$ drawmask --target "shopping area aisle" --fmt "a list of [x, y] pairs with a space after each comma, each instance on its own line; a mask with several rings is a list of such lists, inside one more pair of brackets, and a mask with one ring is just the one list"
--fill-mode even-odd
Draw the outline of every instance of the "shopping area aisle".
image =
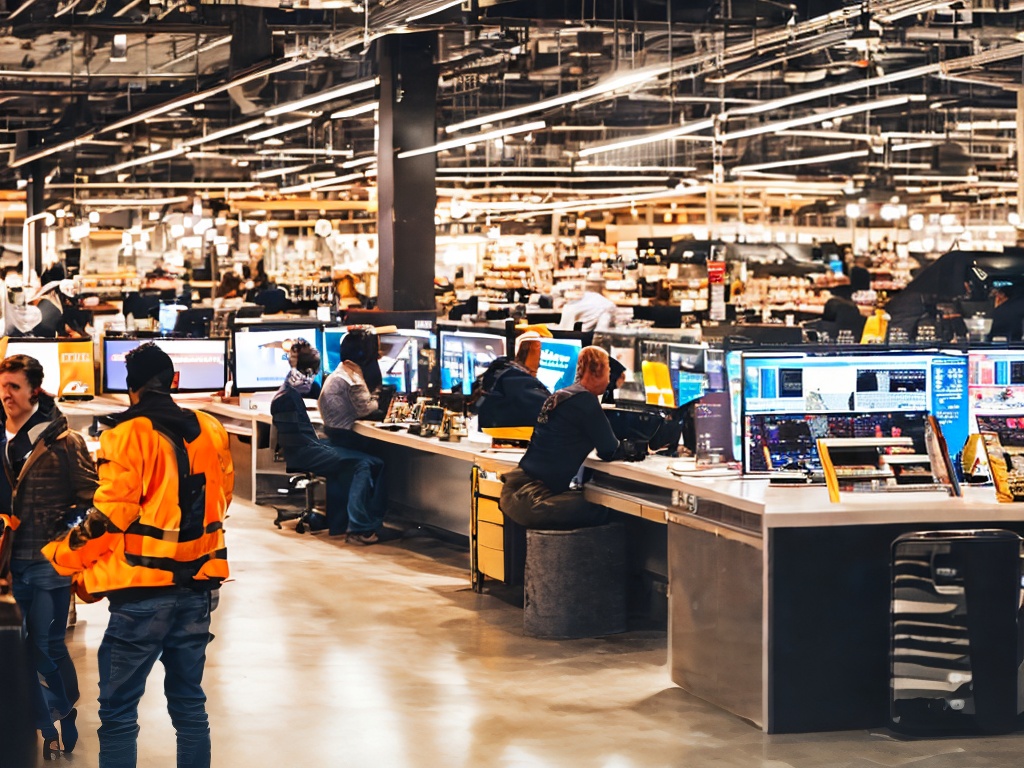
[[[273, 510], [235, 503], [226, 526], [234, 580], [223, 587], [206, 674], [215, 766], [399, 768], [526, 766], [627, 768], [631, 766], [745, 768], [926, 765], [930, 768], [1017, 766], [1024, 751], [1024, 736], [908, 741], [863, 731], [810, 735], [765, 736], [751, 726], [687, 694], [670, 683], [666, 662], [666, 638], [663, 632], [637, 632], [598, 640], [550, 641], [522, 637], [520, 609], [469, 589], [467, 552], [431, 538], [409, 537], [367, 548], [272, 527]], [[69, 763], [82, 768], [97, 766], [96, 653], [107, 616], [105, 603], [79, 607], [79, 623], [69, 638], [81, 678], [80, 743]], [[159, 664], [140, 708], [140, 768], [174, 768], [174, 738], [165, 710]]]

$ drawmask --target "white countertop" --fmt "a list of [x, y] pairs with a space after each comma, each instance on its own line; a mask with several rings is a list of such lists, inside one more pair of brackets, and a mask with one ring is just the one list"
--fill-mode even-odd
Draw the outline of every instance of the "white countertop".
[[830, 503], [825, 486], [789, 487], [770, 487], [767, 477], [740, 476], [722, 477], [677, 476], [668, 471], [668, 465], [679, 461], [653, 455], [642, 462], [603, 462], [594, 458], [587, 459], [587, 466], [610, 475], [691, 494], [761, 516], [764, 528], [803, 527], [900, 523], [939, 523], [970, 527], [973, 522], [1024, 521], [1024, 504], [997, 503], [992, 487], [966, 488], [964, 498], [952, 498], [937, 492], [845, 494], [839, 503]]

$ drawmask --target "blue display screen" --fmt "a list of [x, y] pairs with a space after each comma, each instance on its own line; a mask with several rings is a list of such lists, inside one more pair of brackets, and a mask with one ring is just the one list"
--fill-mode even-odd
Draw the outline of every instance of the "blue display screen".
[[[970, 424], [967, 383], [968, 361], [966, 356], [948, 354], [889, 354], [830, 357], [823, 356], [746, 353], [742, 361], [743, 454], [746, 468], [758, 468], [768, 440], [781, 445], [776, 436], [808, 432], [808, 449], [800, 451], [816, 456], [813, 438], [825, 436], [895, 436], [905, 430], [900, 414], [933, 414], [941, 427], [951, 453], [957, 453], [966, 442]], [[787, 423], [796, 417], [826, 415], [826, 421], [807, 419], [800, 425], [770, 424], [757, 417], [773, 414]]]
[[[152, 339], [171, 359], [178, 374], [178, 392], [215, 392], [224, 388], [227, 368], [227, 339], [190, 339]], [[126, 379], [127, 375], [125, 360], [126, 355], [146, 340], [134, 339], [103, 339], [104, 372], [104, 392], [124, 393], [128, 391]]]
[[545, 339], [541, 339], [541, 357], [537, 377], [547, 388], [551, 392], [570, 386], [574, 382], [578, 357], [582, 343], [578, 340]]
[[441, 390], [447, 392], [458, 391], [464, 394], [471, 394], [473, 381], [498, 357], [505, 355], [505, 337], [493, 335], [442, 331], [440, 335], [441, 379]]

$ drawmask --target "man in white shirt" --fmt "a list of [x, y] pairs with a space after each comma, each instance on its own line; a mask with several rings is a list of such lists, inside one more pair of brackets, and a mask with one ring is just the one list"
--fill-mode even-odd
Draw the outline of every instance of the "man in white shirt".
[[583, 295], [580, 299], [566, 304], [563, 309], [559, 327], [565, 329], [573, 329], [575, 323], [580, 322], [582, 331], [606, 330], [613, 325], [616, 306], [612, 301], [603, 295], [604, 281], [601, 277], [592, 275], [587, 277]]

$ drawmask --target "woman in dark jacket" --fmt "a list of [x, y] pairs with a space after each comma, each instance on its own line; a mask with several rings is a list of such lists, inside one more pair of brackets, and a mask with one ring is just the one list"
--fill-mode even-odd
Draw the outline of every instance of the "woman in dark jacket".
[[[71, 595], [71, 578], [59, 576], [39, 550], [62, 532], [90, 507], [97, 484], [97, 473], [82, 436], [68, 428], [67, 420], [56, 407], [53, 398], [41, 390], [43, 370], [38, 360], [25, 355], [15, 355], [0, 361], [0, 395], [2, 399], [5, 435], [2, 445], [3, 474], [0, 478], [0, 515], [14, 530], [11, 570], [14, 596], [22, 612], [27, 645], [42, 683], [35, 693], [36, 727], [43, 733], [43, 758], [49, 761], [73, 750], [78, 738], [75, 704], [79, 696], [77, 675], [64, 640]], [[55, 723], [61, 722], [60, 738]]]

